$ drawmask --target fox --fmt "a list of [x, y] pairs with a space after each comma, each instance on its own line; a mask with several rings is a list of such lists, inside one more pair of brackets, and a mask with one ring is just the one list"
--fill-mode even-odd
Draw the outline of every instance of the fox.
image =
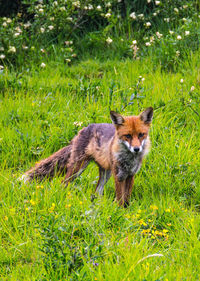
[[66, 186], [84, 171], [90, 162], [93, 161], [99, 166], [99, 178], [96, 187], [96, 191], [99, 195], [103, 195], [104, 187], [112, 174], [114, 178], [116, 199], [119, 204], [124, 207], [129, 206], [129, 202], [133, 187], [135, 174], [139, 171], [144, 157], [150, 151], [150, 143], [149, 130], [151, 126], [153, 115], [153, 108], [149, 107], [136, 116], [124, 116], [114, 111], [110, 111], [110, 116], [113, 123], [105, 123], [91, 124], [81, 129], [78, 134], [74, 137], [68, 145], [62, 148], [47, 158], [39, 162], [22, 176], [23, 182], [29, 182], [33, 180], [42, 180], [45, 178], [51, 178], [60, 172], [65, 174], [64, 184]]

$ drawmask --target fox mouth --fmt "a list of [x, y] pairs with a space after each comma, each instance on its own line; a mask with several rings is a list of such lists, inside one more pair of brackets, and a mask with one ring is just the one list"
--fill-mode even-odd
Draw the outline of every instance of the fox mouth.
[[122, 141], [123, 146], [127, 149], [126, 150], [130, 151], [132, 154], [137, 155], [141, 154], [143, 149], [142, 146], [132, 146], [126, 141]]

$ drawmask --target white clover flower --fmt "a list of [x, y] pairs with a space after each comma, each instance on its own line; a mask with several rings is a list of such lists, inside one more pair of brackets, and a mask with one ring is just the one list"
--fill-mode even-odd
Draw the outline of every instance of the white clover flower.
[[184, 10], [185, 9], [188, 8], [188, 5], [183, 5]]
[[75, 54], [70, 55], [73, 57], [77, 57], [77, 54], [73, 53]]
[[4, 68], [4, 66], [0, 65], [0, 70], [3, 70]]
[[170, 22], [170, 18], [164, 18], [164, 21], [169, 23]]
[[102, 9], [100, 5], [99, 5], [95, 8], [99, 11], [103, 10]]
[[109, 13], [105, 14], [106, 19], [107, 18], [110, 18], [112, 16], [110, 15], [112, 14]]
[[154, 11], [153, 16], [157, 16], [157, 13], [155, 12]]
[[21, 34], [18, 32], [14, 34], [14, 37], [17, 37]]
[[151, 22], [146, 22], [145, 26], [148, 27], [152, 26], [151, 25]]
[[177, 40], [182, 40], [182, 38], [179, 34], [177, 37]]
[[7, 20], [7, 23], [11, 23], [12, 21], [9, 17]]
[[106, 5], [106, 7], [111, 7], [111, 3], [109, 1]]
[[145, 80], [144, 76], [141, 80], [143, 83]]
[[45, 63], [41, 63], [41, 67], [44, 68], [46, 67], [46, 64]]
[[145, 18], [144, 17], [144, 14], [140, 14], [137, 16], [141, 19]]
[[150, 39], [150, 43], [153, 43], [155, 39], [154, 36], [151, 36]]
[[15, 29], [17, 32], [22, 33], [22, 31], [20, 27], [18, 25]]
[[45, 50], [44, 49], [40, 49], [41, 52], [44, 53], [45, 53]]
[[48, 30], [53, 30], [55, 28], [53, 27], [55, 26], [51, 25], [47, 27], [50, 29]]
[[133, 19], [137, 19], [136, 18], [135, 12], [132, 13], [128, 16]]
[[40, 30], [41, 33], [44, 33], [45, 32], [45, 28], [41, 27]]
[[42, 15], [44, 13], [44, 9], [40, 8], [39, 11]]
[[65, 61], [69, 63], [70, 61], [71, 63], [71, 59], [65, 59]]
[[121, 3], [122, 0], [118, 0], [118, 3]]
[[28, 48], [28, 46], [22, 45], [22, 48], [25, 50], [29, 49]]
[[150, 42], [146, 42], [145, 45], [147, 46], [151, 46], [151, 43]]
[[155, 5], [160, 5], [160, 1], [155, 1]]
[[181, 19], [185, 22], [188, 20], [185, 18]]
[[178, 8], [174, 8], [174, 10], [176, 13], [180, 13], [179, 12]]
[[32, 23], [28, 22], [24, 24], [24, 28], [26, 29], [32, 25], [30, 24]]
[[182, 78], [180, 81], [181, 85], [184, 81]]
[[65, 11], [66, 9], [63, 5], [61, 8], [60, 6], [60, 11]]
[[147, 0], [147, 3], [151, 3], [151, 0]]
[[8, 52], [11, 53], [16, 53], [16, 48], [13, 46], [9, 46]]
[[72, 22], [73, 20], [73, 18], [71, 17], [67, 17], [67, 21], [68, 20]]
[[177, 49], [176, 54], [177, 57], [180, 56], [180, 51], [178, 50]]
[[58, 4], [57, 0], [56, 2], [55, 0], [53, 3], [53, 6], [57, 6]]
[[132, 43], [134, 45], [138, 44], [137, 43], [137, 40], [133, 40]]
[[72, 3], [75, 7], [80, 8], [80, 1], [77, 1]]
[[50, 17], [50, 20], [53, 21], [54, 21], [55, 18], [54, 17]]
[[5, 57], [4, 53], [3, 55], [2, 53], [0, 56], [0, 59], [4, 59]]
[[172, 36], [174, 33], [174, 31], [169, 30], [169, 32]]
[[190, 91], [194, 91], [195, 89], [195, 87], [193, 85], [190, 90]]
[[7, 23], [5, 22], [3, 22], [2, 26], [5, 27], [7, 26]]
[[106, 39], [106, 41], [109, 45], [110, 44], [114, 41], [109, 37]]
[[156, 32], [157, 37], [160, 39], [160, 38], [164, 35], [158, 32]]
[[4, 47], [0, 47], [0, 51], [4, 51]]
[[190, 33], [190, 31], [185, 31], [185, 35], [188, 36]]

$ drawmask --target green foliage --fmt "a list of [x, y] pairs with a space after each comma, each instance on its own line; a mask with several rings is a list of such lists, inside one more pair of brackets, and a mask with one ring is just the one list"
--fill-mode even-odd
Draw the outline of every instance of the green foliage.
[[159, 63], [164, 69], [176, 70], [183, 58], [190, 56], [190, 52], [199, 49], [199, 35], [200, 27], [199, 22], [198, 7], [195, 1], [172, 1], [168, 0], [160, 1], [143, 0], [135, 1], [119, 1], [115, 0], [109, 1], [67, 1], [62, 0], [58, 1], [38, 1], [34, 0], [28, 1], [23, 0], [20, 11], [12, 18], [0, 17], [0, 51], [1, 69], [5, 65], [21, 67], [25, 63], [29, 66], [33, 60], [39, 66], [44, 68], [49, 59], [57, 58], [62, 63], [71, 64], [76, 58], [85, 57], [89, 55], [95, 56], [101, 52], [102, 59], [108, 57], [129, 57], [135, 59], [140, 59], [151, 52], [156, 67]]

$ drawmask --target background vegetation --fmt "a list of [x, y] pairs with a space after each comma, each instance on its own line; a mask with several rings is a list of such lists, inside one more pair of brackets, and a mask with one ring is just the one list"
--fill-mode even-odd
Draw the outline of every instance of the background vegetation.
[[[0, 23], [0, 158], [1, 165], [0, 180], [0, 239], [1, 243], [0, 260], [0, 272], [1, 280], [150, 280], [200, 280], [199, 262], [200, 250], [200, 218], [199, 211], [200, 189], [199, 161], [200, 112], [199, 108], [200, 68], [199, 40], [200, 30], [200, 19], [198, 1], [140, 1], [33, 1], [18, 1], [2, 3]], [[94, 197], [95, 185], [97, 181], [98, 169], [93, 163], [77, 180], [64, 189], [61, 177], [55, 177], [53, 181], [46, 180], [41, 183], [35, 182], [25, 185], [18, 180], [22, 173], [37, 162], [69, 143], [71, 139], [82, 127], [94, 122], [110, 122], [109, 113], [110, 108], [126, 115], [137, 114], [146, 106], [153, 106], [155, 110], [153, 125], [151, 130], [152, 148], [141, 170], [136, 176], [130, 207], [126, 209], [120, 208], [115, 201], [114, 183], [112, 179], [106, 184], [104, 197]]]

